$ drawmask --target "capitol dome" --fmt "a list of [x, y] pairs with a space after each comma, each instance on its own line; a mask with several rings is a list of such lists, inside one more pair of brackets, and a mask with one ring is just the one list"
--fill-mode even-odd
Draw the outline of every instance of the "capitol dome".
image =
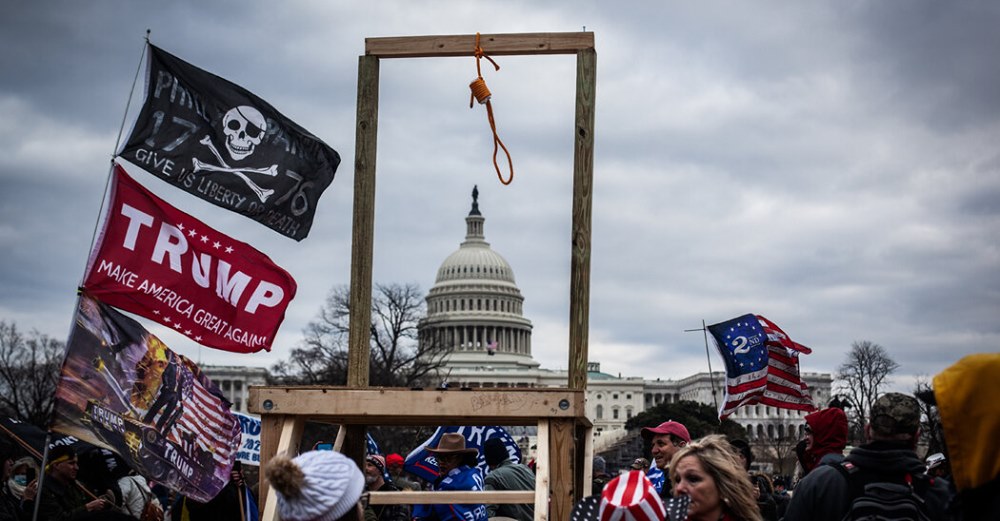
[[509, 263], [498, 253], [492, 250], [485, 240], [483, 228], [485, 220], [478, 208], [478, 190], [474, 187], [472, 208], [466, 218], [467, 230], [465, 241], [461, 243], [460, 248], [447, 257], [438, 270], [435, 287], [455, 283], [459, 284], [471, 281], [491, 282], [517, 289], [513, 271]]
[[478, 208], [478, 190], [474, 187], [471, 211], [466, 217], [466, 236], [460, 247], [446, 258], [438, 269], [435, 283], [426, 297], [427, 316], [418, 326], [421, 342], [441, 344], [449, 351], [449, 366], [464, 365], [477, 367], [489, 362], [490, 366], [511, 364], [524, 367], [537, 367], [538, 363], [531, 359], [531, 322], [522, 315], [524, 299], [516, 283], [513, 269], [503, 256], [492, 250], [484, 235], [484, 218]]

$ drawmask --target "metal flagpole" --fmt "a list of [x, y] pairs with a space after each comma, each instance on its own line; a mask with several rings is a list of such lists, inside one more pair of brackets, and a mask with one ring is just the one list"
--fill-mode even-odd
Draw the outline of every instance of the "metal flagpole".
[[717, 394], [714, 378], [714, 374], [712, 368], [707, 336], [707, 327], [703, 318], [702, 320], [702, 328], [698, 329], [693, 329], [683, 330], [686, 332], [691, 332], [702, 331], [704, 335], [704, 341], [706, 353], [706, 357], [708, 362], [710, 380], [712, 388], [712, 396], [715, 407], [718, 411]]
[[45, 439], [44, 449], [40, 466], [40, 470], [38, 474], [36, 490], [35, 494], [32, 521], [37, 521], [38, 517], [42, 494], [46, 473], [46, 464], [48, 463], [49, 449], [51, 438], [51, 431], [47, 431]]
[[[118, 134], [116, 138], [114, 150], [111, 156], [111, 162], [106, 181], [104, 193], [98, 213], [98, 217], [95, 221], [94, 229], [92, 233], [91, 250], [92, 251], [101, 222], [108, 191], [114, 170], [114, 162], [128, 114], [128, 110], [131, 104], [133, 93], [144, 62], [146, 50], [149, 44], [149, 38], [151, 31], [147, 29], [139, 62], [127, 100], [125, 110]], [[85, 270], [89, 267], [89, 258], [88, 265]]]

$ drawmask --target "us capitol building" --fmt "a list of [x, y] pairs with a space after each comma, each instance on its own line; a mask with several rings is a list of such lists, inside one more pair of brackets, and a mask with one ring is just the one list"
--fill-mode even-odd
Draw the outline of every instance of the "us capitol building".
[[[473, 188], [471, 209], [466, 218], [466, 236], [458, 249], [447, 257], [438, 269], [435, 283], [426, 297], [427, 316], [418, 325], [420, 341], [442, 343], [451, 347], [439, 377], [453, 387], [495, 388], [565, 387], [568, 378], [568, 372], [544, 369], [531, 357], [531, 321], [522, 315], [524, 298], [517, 286], [512, 266], [485, 241], [485, 219], [478, 206], [478, 190]], [[699, 373], [678, 380], [615, 376], [601, 372], [599, 362], [589, 362], [588, 367], [587, 400], [586, 409], [588, 418], [593, 422], [596, 435], [621, 433], [627, 419], [657, 404], [689, 400], [711, 405], [722, 400], [726, 377], [723, 372]], [[765, 438], [801, 435], [804, 424], [802, 412], [758, 405], [740, 408], [731, 418], [742, 425], [750, 438]], [[817, 405], [827, 404], [831, 397], [832, 376], [827, 373], [802, 373]]]

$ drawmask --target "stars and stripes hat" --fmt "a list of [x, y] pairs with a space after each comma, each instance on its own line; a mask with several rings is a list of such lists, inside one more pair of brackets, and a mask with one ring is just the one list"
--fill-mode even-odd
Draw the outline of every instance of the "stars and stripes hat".
[[571, 521], [665, 521], [667, 514], [666, 509], [652, 484], [641, 471], [629, 471], [611, 480], [604, 488], [600, 496], [591, 496], [578, 503], [571, 514]]

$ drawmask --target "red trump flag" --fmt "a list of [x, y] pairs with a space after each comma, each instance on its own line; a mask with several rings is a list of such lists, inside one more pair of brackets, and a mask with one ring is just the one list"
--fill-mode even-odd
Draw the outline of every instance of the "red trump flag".
[[228, 351], [247, 353], [269, 350], [286, 310], [296, 291], [296, 283], [290, 274], [248, 244], [232, 239], [163, 201], [132, 179], [120, 166], [116, 164], [110, 204], [101, 234], [90, 257], [82, 286], [90, 295], [107, 304], [132, 312], [173, 328], [203, 345]]

